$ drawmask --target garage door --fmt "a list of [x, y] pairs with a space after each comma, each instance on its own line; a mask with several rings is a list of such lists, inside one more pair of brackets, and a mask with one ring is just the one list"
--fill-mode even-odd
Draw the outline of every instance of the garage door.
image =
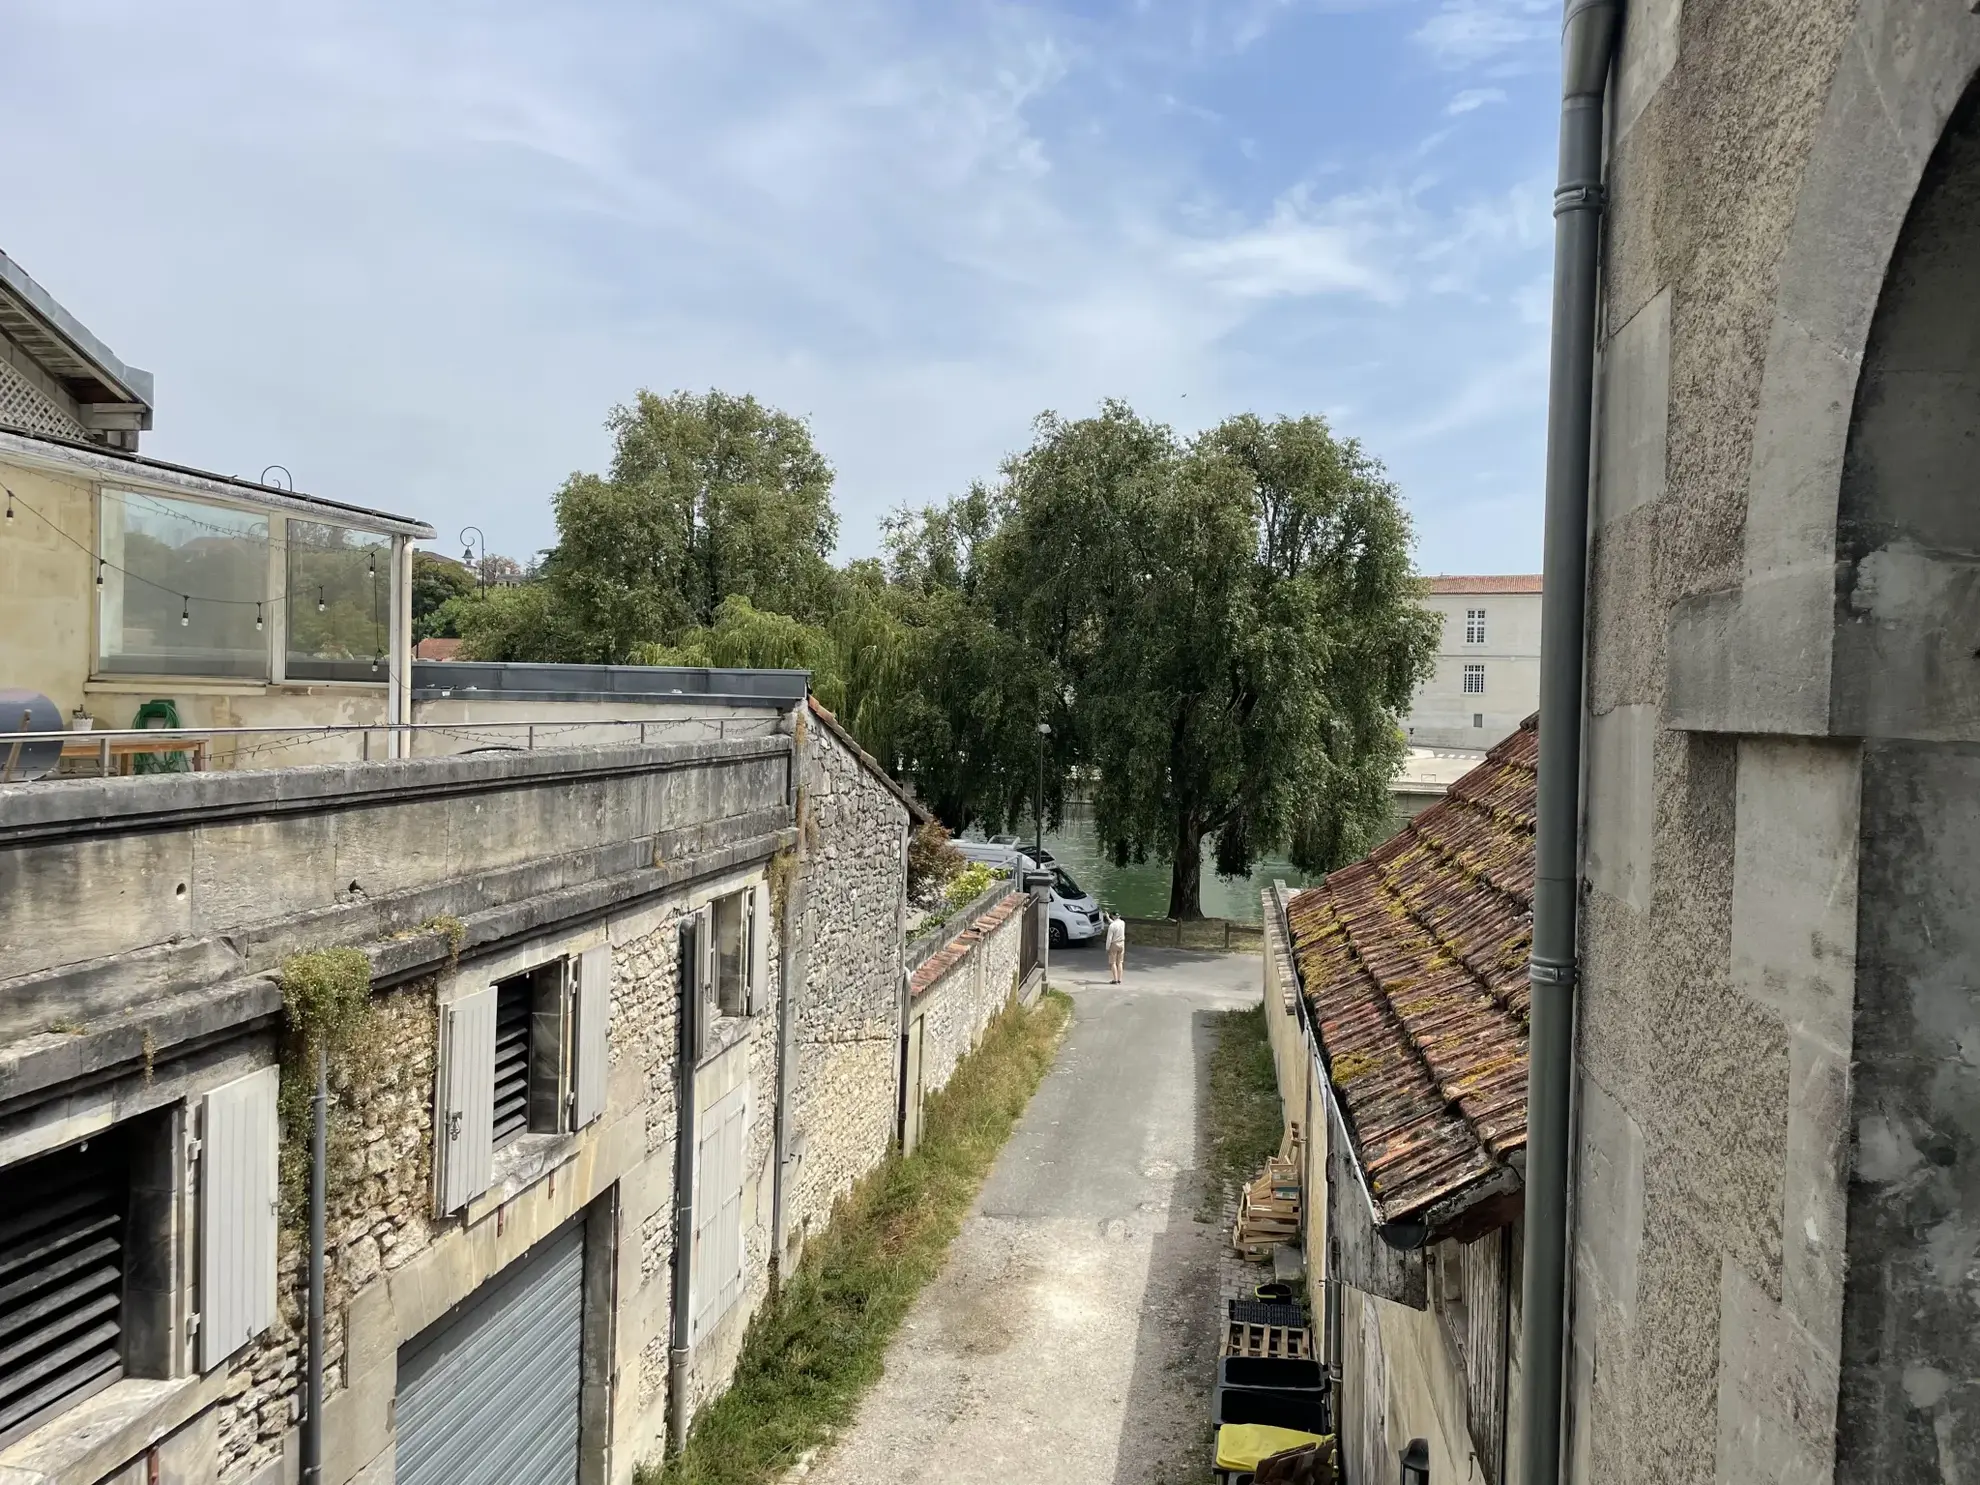
[[401, 1485], [575, 1485], [578, 1469], [582, 1299], [582, 1228], [576, 1225], [486, 1284], [451, 1314], [401, 1349], [398, 1372], [396, 1481]]

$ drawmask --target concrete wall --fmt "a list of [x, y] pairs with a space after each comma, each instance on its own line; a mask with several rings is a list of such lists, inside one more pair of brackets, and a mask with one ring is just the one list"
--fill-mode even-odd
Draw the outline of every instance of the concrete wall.
[[[1443, 619], [1434, 674], [1420, 688], [1404, 721], [1412, 744], [1487, 749], [1512, 733], [1538, 706], [1540, 594], [1429, 595], [1420, 601]], [[1466, 611], [1483, 608], [1486, 613], [1486, 641], [1481, 644], [1466, 643]], [[1465, 694], [1462, 686], [1465, 663], [1484, 664], [1486, 691], [1482, 694]], [[1483, 728], [1472, 725], [1477, 715], [1483, 715]]]
[[903, 957], [908, 811], [859, 758], [816, 718], [805, 716], [798, 743], [802, 760], [799, 847], [790, 1026], [784, 1260], [794, 1261], [808, 1233], [824, 1226], [834, 1202], [884, 1157], [896, 1138], [899, 1106], [905, 984]]
[[1948, 1479], [1980, 1450], [1972, 1430], [1976, 1316], [1946, 1254], [1980, 1229], [1969, 1169], [1977, 1090], [1960, 1077], [1969, 998], [1940, 989], [1980, 978], [1980, 949], [1958, 925], [1976, 919], [1966, 744], [1980, 739], [1971, 655], [1975, 529], [1969, 479], [1980, 356], [1980, 261], [1972, 254], [1980, 167], [1970, 109], [1944, 135], [1980, 64], [1980, 17], [1956, 0], [1832, 0], [1808, 4], [1633, 3], [1613, 102], [1596, 487], [1590, 560], [1589, 710], [1569, 1458], [1575, 1480]]

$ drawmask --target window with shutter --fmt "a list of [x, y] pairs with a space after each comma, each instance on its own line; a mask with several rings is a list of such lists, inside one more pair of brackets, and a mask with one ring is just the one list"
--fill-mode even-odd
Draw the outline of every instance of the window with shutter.
[[746, 893], [738, 892], [716, 899], [710, 907], [715, 953], [715, 1002], [718, 1015], [739, 1016], [747, 1013], [746, 975], [748, 932], [746, 925]]
[[520, 976], [497, 985], [492, 1140], [492, 1147], [498, 1150], [529, 1129], [532, 986], [529, 976]]
[[4, 1172], [6, 1211], [0, 1214], [0, 1446], [122, 1377], [123, 1288], [128, 1180], [124, 1143], [112, 1133], [45, 1155]]
[[278, 1070], [269, 1066], [204, 1095], [199, 1168], [200, 1322], [198, 1332], [201, 1371], [210, 1371], [272, 1324], [275, 1316], [277, 1224], [276, 1202], [278, 1147], [277, 1118]]
[[494, 1128], [497, 992], [493, 986], [455, 1000], [442, 1008], [438, 1110], [435, 1137], [440, 1212], [453, 1213], [491, 1184]]

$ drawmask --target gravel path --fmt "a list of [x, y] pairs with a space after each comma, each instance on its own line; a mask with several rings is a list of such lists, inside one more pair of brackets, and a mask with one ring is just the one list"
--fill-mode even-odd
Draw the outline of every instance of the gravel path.
[[1219, 1224], [1198, 1222], [1197, 1101], [1205, 1082], [1212, 1013], [1257, 1002], [1259, 957], [1148, 950], [1133, 954], [1126, 985], [1108, 985], [1103, 956], [1075, 949], [1054, 954], [1053, 982], [1075, 996], [1075, 1018], [1057, 1061], [995, 1166], [939, 1277], [919, 1299], [888, 1353], [884, 1377], [845, 1436], [807, 1469], [809, 1480], [832, 1485], [1016, 1485], [1160, 1485], [1207, 1481], [1208, 1403], [1221, 1268]]

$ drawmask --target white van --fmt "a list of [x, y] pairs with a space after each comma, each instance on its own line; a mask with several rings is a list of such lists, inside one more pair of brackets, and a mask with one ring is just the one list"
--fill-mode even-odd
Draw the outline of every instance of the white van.
[[[1050, 946], [1061, 947], [1105, 936], [1106, 917], [1098, 903], [1053, 861], [1049, 851], [1043, 853], [1042, 869], [1050, 871], [1055, 879], [1048, 903], [1048, 934]], [[1029, 853], [1017, 849], [1013, 844], [999, 841], [987, 842], [956, 839], [950, 843], [969, 861], [1024, 873], [1042, 868]]]

